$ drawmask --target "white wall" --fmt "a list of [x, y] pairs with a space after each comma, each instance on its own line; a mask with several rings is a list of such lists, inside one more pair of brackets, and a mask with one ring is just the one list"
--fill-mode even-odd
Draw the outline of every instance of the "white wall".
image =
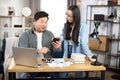
[[[100, 1], [100, 0], [82, 0], [82, 3], [81, 4], [83, 5], [81, 7], [83, 8], [81, 10], [82, 10], [82, 16], [81, 17], [82, 17], [82, 20], [86, 22], [86, 19], [90, 19], [90, 7], [88, 7], [88, 10], [86, 10], [87, 9], [87, 5], [97, 5], [98, 4], [98, 1]], [[105, 8], [105, 7], [101, 8], [99, 7], [99, 8], [96, 8], [94, 7], [94, 8], [92, 8], [92, 16], [91, 17], [92, 17], [92, 19], [94, 19], [94, 14], [104, 14], [107, 15], [108, 12], [108, 8]], [[107, 25], [102, 23], [102, 22], [98, 30], [99, 30], [99, 35], [108, 35], [109, 32], [107, 33]], [[94, 25], [92, 25], [93, 27], [92, 27], [90, 32], [92, 32], [94, 28]], [[86, 16], [86, 12], [88, 12], [87, 16]], [[89, 21], [87, 21], [89, 26]], [[99, 10], [98, 10], [99, 9]], [[87, 17], [87, 18], [86, 18]]]
[[[20, 16], [22, 15], [21, 12], [23, 8], [23, 7], [28, 6], [29, 6], [29, 0], [0, 0], [0, 7], [1, 9], [5, 9], [5, 14], [3, 15], [8, 15], [8, 11], [7, 13], [8, 9], [8, 6], [13, 6], [15, 9], [15, 15]], [[1, 13], [0, 12], [0, 14], [1, 14]]]
[[45, 11], [49, 14], [49, 18], [48, 25], [47, 29], [53, 32], [55, 36], [59, 36], [61, 33], [62, 29], [64, 26], [64, 24], [66, 20], [65, 14], [67, 6], [67, 0], [41, 0], [41, 10]]

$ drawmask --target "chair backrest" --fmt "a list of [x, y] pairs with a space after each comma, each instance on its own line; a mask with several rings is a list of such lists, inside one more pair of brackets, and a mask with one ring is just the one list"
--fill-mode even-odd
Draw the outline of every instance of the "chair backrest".
[[5, 39], [6, 41], [5, 47], [4, 60], [4, 79], [7, 80], [8, 80], [8, 68], [12, 59], [13, 55], [12, 51], [12, 47], [15, 46], [15, 47], [18, 46], [19, 38], [17, 37], [9, 37]]
[[5, 50], [6, 41], [7, 40], [3, 39], [2, 44], [2, 48], [0, 52], [0, 73], [2, 73], [3, 74], [2, 79], [3, 80], [4, 80], [4, 71], [3, 64], [4, 60]]
[[2, 50], [0, 52], [0, 63], [3, 63], [4, 62], [4, 58], [5, 48], [6, 41], [7, 40], [3, 39], [2, 44]]
[[12, 49], [13, 46], [17, 47], [18, 45], [19, 38], [17, 37], [9, 37], [4, 40], [6, 40], [5, 51], [5, 61], [6, 61], [13, 56]]

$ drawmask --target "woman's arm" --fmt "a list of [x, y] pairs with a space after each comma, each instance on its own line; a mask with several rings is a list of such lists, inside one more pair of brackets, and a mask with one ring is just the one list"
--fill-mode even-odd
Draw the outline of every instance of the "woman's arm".
[[80, 38], [79, 36], [80, 40], [80, 41], [82, 52], [83, 53], [87, 56], [87, 59], [91, 61], [95, 61], [95, 59], [92, 59], [93, 54], [91, 52], [89, 49], [88, 45], [88, 41], [89, 35], [88, 37], [89, 33], [89, 28], [86, 24], [82, 24], [81, 26], [80, 33]]

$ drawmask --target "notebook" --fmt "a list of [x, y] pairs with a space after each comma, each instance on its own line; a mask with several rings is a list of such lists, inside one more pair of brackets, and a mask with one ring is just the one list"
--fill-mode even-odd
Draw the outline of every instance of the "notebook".
[[37, 56], [37, 50], [33, 48], [29, 48], [17, 47], [12, 47], [13, 55], [13, 59], [14, 57], [15, 64], [20, 65], [22, 65], [32, 67], [38, 67]]

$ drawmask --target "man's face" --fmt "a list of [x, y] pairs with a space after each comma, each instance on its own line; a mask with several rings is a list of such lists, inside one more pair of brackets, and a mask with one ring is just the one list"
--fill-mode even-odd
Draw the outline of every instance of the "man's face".
[[33, 22], [34, 27], [36, 32], [42, 32], [47, 29], [47, 23], [48, 25], [47, 21], [48, 23], [48, 18], [47, 17], [44, 17], [40, 18], [36, 21]]

